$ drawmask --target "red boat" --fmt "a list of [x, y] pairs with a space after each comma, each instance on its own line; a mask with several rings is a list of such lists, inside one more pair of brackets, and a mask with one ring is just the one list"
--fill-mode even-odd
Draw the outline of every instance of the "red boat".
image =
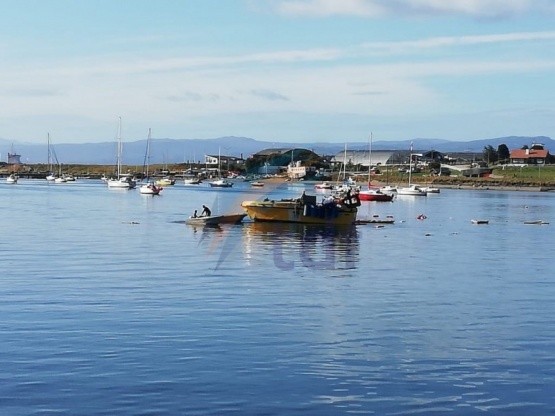
[[394, 196], [391, 194], [384, 193], [382, 192], [378, 189], [370, 189], [366, 190], [363, 190], [359, 191], [359, 199], [362, 201], [383, 201], [387, 202], [392, 201], [392, 200]]

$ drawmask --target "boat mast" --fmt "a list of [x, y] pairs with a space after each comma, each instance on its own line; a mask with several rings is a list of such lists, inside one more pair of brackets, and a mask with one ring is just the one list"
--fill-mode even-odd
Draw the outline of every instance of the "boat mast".
[[49, 172], [52, 172], [52, 156], [50, 146], [50, 136], [48, 132], [47, 134], [47, 149], [48, 153], [47, 158], [48, 162], [48, 168]]
[[372, 158], [372, 133], [371, 131], [369, 146], [369, 165], [368, 170], [369, 168], [368, 175], [368, 187], [370, 187], [371, 181], [371, 176]]
[[150, 150], [151, 130], [151, 128], [149, 128], [148, 132], [147, 145], [145, 157], [146, 173], [146, 178], [148, 181], [149, 175], [149, 168]]
[[121, 130], [121, 126], [122, 120], [121, 116], [119, 116], [118, 127], [118, 137], [117, 158], [117, 178], [119, 179], [121, 175], [121, 159], [122, 147]]
[[409, 158], [410, 156], [409, 163], [409, 184], [408, 182], [409, 188], [411, 185], [412, 165], [412, 158], [413, 146], [413, 142], [411, 142], [410, 147], [410, 151]]

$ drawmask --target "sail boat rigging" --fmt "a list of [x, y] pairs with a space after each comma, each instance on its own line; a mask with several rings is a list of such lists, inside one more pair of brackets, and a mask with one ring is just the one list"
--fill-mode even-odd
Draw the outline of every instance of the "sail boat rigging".
[[218, 173], [220, 177], [216, 180], [209, 182], [209, 185], [212, 187], [224, 188], [228, 188], [233, 186], [233, 182], [231, 182], [226, 179], [221, 177], [221, 150], [219, 147], [218, 156]]
[[107, 179], [107, 184], [109, 188], [122, 189], [132, 189], [136, 187], [136, 182], [128, 175], [123, 175], [121, 171], [122, 165], [122, 151], [123, 147], [122, 142], [121, 128], [122, 120], [120, 115], [119, 120], [118, 127], [117, 154], [117, 178]]
[[368, 178], [368, 189], [359, 191], [359, 197], [361, 201], [384, 201], [388, 202], [393, 200], [394, 195], [390, 193], [383, 193], [380, 189], [371, 187], [371, 181], [372, 159], [372, 134], [371, 132], [369, 143], [369, 155]]
[[150, 195], [159, 195], [163, 188], [160, 186], [156, 186], [156, 184], [150, 180], [149, 175], [150, 148], [151, 134], [151, 130], [149, 127], [146, 149], [144, 162], [145, 170], [145, 183], [143, 183], [139, 189], [141, 194]]
[[404, 187], [398, 188], [398, 195], [417, 196], [427, 196], [427, 192], [416, 185], [412, 184], [412, 173], [413, 145], [412, 141], [410, 145], [409, 164], [409, 172], [408, 187]]

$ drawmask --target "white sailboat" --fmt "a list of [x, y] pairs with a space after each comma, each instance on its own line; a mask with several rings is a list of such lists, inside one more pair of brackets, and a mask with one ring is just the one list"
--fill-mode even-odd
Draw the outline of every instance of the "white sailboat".
[[48, 181], [53, 181], [57, 178], [53, 171], [53, 165], [52, 160], [53, 162], [53, 157], [50, 140], [50, 136], [48, 132], [47, 139], [47, 145], [48, 157], [47, 161], [48, 167], [48, 173], [46, 177], [47, 182]]
[[219, 148], [218, 159], [218, 174], [220, 175], [219, 179], [209, 182], [210, 187], [224, 188], [228, 188], [233, 186], [233, 182], [229, 181], [226, 179], [221, 177], [221, 152]]
[[412, 159], [413, 143], [411, 142], [410, 148], [409, 171], [409, 180], [408, 187], [402, 187], [398, 188], [397, 193], [398, 195], [413, 196], [427, 196], [427, 192], [417, 185], [412, 184], [411, 180], [412, 178]]
[[[8, 183], [12, 185], [16, 184], [19, 177], [15, 168], [16, 166], [16, 162], [14, 159], [12, 166], [13, 171], [10, 173], [6, 179], [6, 183]], [[16, 155], [13, 149], [13, 143], [12, 146], [12, 154], [15, 158]], [[8, 164], [10, 161], [10, 152], [8, 152]]]
[[154, 182], [150, 180], [149, 175], [149, 168], [150, 150], [151, 130], [149, 127], [146, 150], [145, 155], [145, 159], [144, 163], [146, 171], [145, 174], [145, 179], [144, 183], [140, 186], [139, 190], [140, 194], [149, 195], [159, 195], [163, 188], [161, 186], [157, 186]]
[[116, 178], [111, 178], [106, 181], [108, 188], [119, 189], [132, 189], [136, 187], [136, 182], [128, 175], [122, 175], [121, 171], [122, 163], [122, 152], [123, 146], [122, 146], [121, 123], [121, 117], [119, 117], [118, 130], [117, 155], [117, 174]]

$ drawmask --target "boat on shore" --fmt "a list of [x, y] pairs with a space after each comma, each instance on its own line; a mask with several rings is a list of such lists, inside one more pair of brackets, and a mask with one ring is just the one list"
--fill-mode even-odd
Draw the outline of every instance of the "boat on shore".
[[317, 203], [316, 196], [311, 196], [303, 194], [300, 198], [292, 199], [271, 200], [267, 199], [260, 201], [244, 201], [241, 205], [250, 218], [255, 221], [284, 222], [311, 224], [344, 225], [351, 225], [355, 223], [358, 210], [357, 207], [360, 206], [360, 200], [357, 194], [352, 194], [348, 193], [339, 198], [337, 197], [327, 197], [322, 203]]

